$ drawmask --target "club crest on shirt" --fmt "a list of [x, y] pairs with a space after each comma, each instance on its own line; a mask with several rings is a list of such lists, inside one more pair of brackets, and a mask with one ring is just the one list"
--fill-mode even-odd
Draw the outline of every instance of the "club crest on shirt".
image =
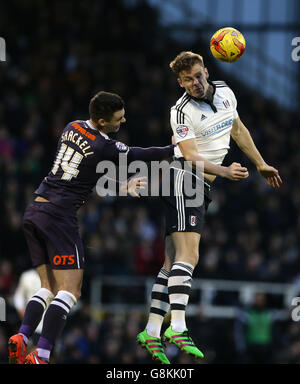
[[189, 130], [189, 128], [188, 127], [183, 125], [179, 125], [176, 130], [177, 134], [182, 138], [184, 138], [187, 134]]
[[196, 216], [190, 215], [190, 225], [192, 226], [196, 226], [197, 220]]
[[121, 142], [116, 142], [115, 144], [118, 150], [124, 152], [126, 152], [128, 150], [128, 146]]

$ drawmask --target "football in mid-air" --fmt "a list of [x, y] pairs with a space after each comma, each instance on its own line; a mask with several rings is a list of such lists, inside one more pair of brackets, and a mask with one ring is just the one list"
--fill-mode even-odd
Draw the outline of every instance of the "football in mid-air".
[[215, 32], [210, 41], [210, 49], [212, 53], [215, 58], [221, 61], [230, 63], [238, 60], [243, 54], [246, 46], [246, 42], [243, 34], [236, 29], [231, 27], [225, 27]]

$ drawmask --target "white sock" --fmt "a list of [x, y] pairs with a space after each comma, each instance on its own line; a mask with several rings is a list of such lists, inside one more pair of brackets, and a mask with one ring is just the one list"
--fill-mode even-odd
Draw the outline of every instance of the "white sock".
[[37, 349], [38, 355], [41, 359], [45, 360], [49, 360], [51, 351], [55, 342], [55, 341], [62, 331], [67, 319], [67, 316], [70, 310], [77, 302], [76, 297], [71, 293], [67, 291], [60, 290], [52, 301], [51, 305], [50, 305], [45, 314], [42, 332], [37, 345]]
[[182, 333], [186, 328], [185, 313], [189, 298], [192, 281], [192, 276], [194, 268], [191, 264], [184, 262], [175, 262], [173, 263], [168, 281], [168, 286], [169, 298], [171, 309], [171, 324], [173, 332], [178, 332]]
[[45, 310], [49, 305], [54, 298], [54, 296], [52, 292], [45, 288], [40, 288], [31, 298], [30, 300], [36, 301], [43, 305], [44, 309]]
[[48, 362], [50, 359], [50, 355], [51, 351], [49, 350], [44, 349], [40, 348], [37, 348], [38, 357], [42, 359], [43, 360]]
[[155, 337], [160, 337], [162, 322], [163, 324], [164, 317], [169, 310], [170, 306], [169, 304], [168, 289], [168, 279], [170, 272], [162, 268], [158, 274], [152, 289], [151, 298], [151, 306], [147, 325], [146, 326], [146, 330], [149, 335]]

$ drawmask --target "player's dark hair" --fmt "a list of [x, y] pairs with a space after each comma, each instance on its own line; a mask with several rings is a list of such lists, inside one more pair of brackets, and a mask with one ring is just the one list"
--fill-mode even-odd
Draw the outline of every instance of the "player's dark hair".
[[194, 64], [198, 63], [202, 66], [204, 67], [203, 57], [199, 55], [190, 51], [184, 51], [175, 57], [175, 59], [170, 63], [170, 67], [175, 74], [179, 75], [180, 72], [184, 70], [184, 71], [188, 71], [192, 68]]
[[102, 118], [106, 121], [110, 121], [114, 113], [124, 108], [124, 101], [119, 95], [112, 93], [101, 91], [94, 95], [90, 102], [89, 107], [89, 111], [90, 117], [93, 122], [97, 123], [98, 120]]

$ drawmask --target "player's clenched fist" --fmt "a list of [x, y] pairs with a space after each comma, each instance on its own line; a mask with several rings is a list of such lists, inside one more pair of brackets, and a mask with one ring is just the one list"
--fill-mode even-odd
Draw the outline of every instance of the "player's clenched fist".
[[246, 167], [242, 167], [240, 163], [233, 162], [228, 168], [227, 166], [227, 171], [225, 177], [231, 180], [236, 181], [247, 178], [249, 175], [249, 173]]

